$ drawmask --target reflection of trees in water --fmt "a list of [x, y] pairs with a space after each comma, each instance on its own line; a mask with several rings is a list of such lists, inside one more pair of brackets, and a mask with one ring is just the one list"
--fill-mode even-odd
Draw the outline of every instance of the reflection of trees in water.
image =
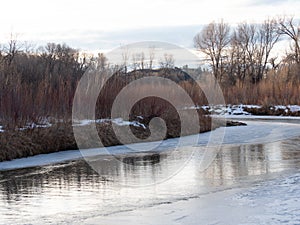
[[117, 182], [129, 184], [134, 184], [132, 183], [138, 184], [140, 178], [142, 178], [150, 180], [163, 170], [165, 161], [162, 161], [162, 159], [167, 159], [167, 154], [149, 153], [135, 153], [135, 154], [112, 156], [108, 159], [104, 160], [96, 160], [89, 162], [96, 171], [103, 176], [109, 179]]
[[[84, 161], [79, 161], [56, 165], [14, 170], [12, 171], [1, 171], [0, 178], [0, 192], [1, 198], [5, 201], [16, 201], [42, 194], [51, 190], [60, 191], [76, 190], [75, 191], [104, 189], [108, 187], [120, 187], [118, 183], [133, 182], [136, 184], [144, 182], [154, 181], [163, 176], [167, 176], [173, 168], [177, 168], [179, 164], [187, 153], [183, 150], [172, 153], [144, 153], [128, 155], [108, 156], [95, 157], [89, 162], [93, 168]], [[300, 167], [300, 138], [289, 140], [271, 143], [237, 146], [223, 146], [216, 158], [207, 170], [203, 172], [198, 171], [200, 159], [194, 157], [184, 169], [183, 177], [174, 180], [175, 183], [190, 182], [198, 182], [202, 185], [229, 185], [234, 183], [238, 179], [253, 175], [260, 175]]]
[[8, 201], [21, 199], [21, 197], [30, 197], [38, 194], [42, 194], [45, 188], [53, 188], [62, 189], [73, 188], [80, 189], [86, 187], [84, 186], [99, 184], [103, 185], [106, 181], [96, 174], [84, 161], [79, 161], [75, 163], [60, 164], [60, 165], [31, 168], [20, 169], [9, 171], [2, 171], [0, 179], [0, 189], [4, 198]]
[[[109, 185], [118, 180], [123, 176], [127, 177], [133, 174], [136, 174], [141, 167], [148, 168], [151, 174], [155, 173], [158, 168], [154, 166], [159, 163], [161, 158], [159, 154], [142, 154], [144, 155], [125, 156], [116, 158], [112, 156], [104, 158], [103, 157], [95, 158], [91, 163], [93, 168], [84, 161], [72, 162], [53, 166], [49, 166], [32, 168], [28, 168], [9, 171], [2, 171], [0, 175], [0, 194], [4, 199], [8, 201], [12, 200], [17, 201], [24, 197], [30, 197], [36, 195], [41, 194], [46, 190], [50, 188], [61, 190], [66, 189], [74, 189], [79, 190], [100, 188]], [[97, 172], [93, 170], [97, 168]]]
[[[300, 161], [300, 137], [299, 137], [284, 141], [281, 144], [282, 148], [286, 149], [282, 153], [282, 158], [285, 160], [292, 160], [299, 159]], [[299, 161], [298, 162], [299, 164]]]
[[120, 161], [121, 159], [123, 163], [135, 166], [143, 166], [152, 165], [156, 164], [160, 162], [160, 158], [161, 158], [160, 154], [154, 153], [155, 154], [137, 156], [127, 157], [120, 158]]
[[285, 164], [292, 160], [294, 164], [290, 164], [289, 167], [296, 167], [296, 163], [295, 159], [300, 159], [300, 151], [296, 151], [299, 147], [300, 138], [297, 142], [289, 141], [288, 143], [276, 142], [264, 144], [260, 144], [236, 146], [224, 146], [219, 152], [216, 158], [207, 170], [203, 174], [204, 178], [208, 178], [210, 183], [215, 185], [232, 184], [234, 180], [243, 177], [243, 176], [260, 175], [281, 171], [287, 168]]

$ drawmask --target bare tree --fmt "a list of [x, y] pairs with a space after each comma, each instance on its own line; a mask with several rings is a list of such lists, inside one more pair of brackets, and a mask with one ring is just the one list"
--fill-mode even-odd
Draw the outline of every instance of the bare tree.
[[132, 55], [132, 60], [133, 68], [134, 70], [139, 69], [144, 69], [145, 67], [145, 56], [144, 52], [140, 52], [142, 53], [136, 53]]
[[293, 52], [291, 56], [293, 56], [291, 58], [298, 64], [300, 64], [300, 24], [296, 25], [293, 17], [289, 18], [284, 18], [286, 17], [279, 19], [279, 33], [287, 36], [292, 40], [293, 44], [292, 48]]
[[139, 57], [141, 69], [144, 69], [145, 67], [145, 56], [144, 52], [141, 52], [139, 55]]
[[155, 46], [150, 46], [149, 49], [149, 69], [152, 69], [153, 65], [153, 63], [155, 56]]
[[266, 73], [267, 69], [267, 64], [269, 60], [270, 56], [270, 54], [274, 46], [278, 41], [280, 36], [280, 33], [278, 33], [278, 21], [274, 19], [267, 19], [269, 20], [265, 20], [263, 24], [259, 26], [259, 47], [257, 56], [259, 65], [257, 74], [256, 79], [256, 81], [260, 81]]
[[36, 45], [31, 42], [25, 41], [24, 44], [24, 51], [27, 55], [28, 54], [34, 53], [34, 49], [36, 48]]
[[127, 73], [127, 65], [129, 58], [129, 52], [128, 47], [123, 47], [122, 56], [123, 62], [123, 66], [125, 71], [123, 72]]
[[11, 33], [10, 36], [10, 40], [9, 38], [8, 44], [5, 48], [5, 54], [6, 54], [5, 58], [9, 66], [11, 64], [17, 54], [21, 49], [22, 45], [18, 42], [18, 35], [16, 34]]
[[242, 23], [238, 25], [238, 26], [234, 37], [239, 49], [241, 54], [240, 56], [241, 56], [238, 60], [236, 65], [239, 67], [237, 72], [242, 73], [239, 75], [241, 78], [243, 82], [246, 77], [251, 77], [249, 78], [255, 77], [256, 62], [257, 42], [258, 38], [257, 33], [257, 29], [256, 25], [252, 24]]
[[258, 82], [266, 75], [267, 69], [267, 64], [269, 60], [271, 51], [279, 39], [280, 35], [277, 31], [278, 24], [275, 19], [269, 19], [260, 24], [253, 24], [243, 23], [239, 24], [235, 31], [233, 33], [231, 40], [231, 48], [229, 56], [230, 58], [230, 67], [229, 74], [233, 74], [243, 83], [246, 78], [248, 78], [254, 83]]
[[164, 55], [164, 59], [160, 61], [160, 66], [163, 68], [173, 68], [175, 64], [175, 60], [172, 54], [168, 54], [166, 52]]
[[133, 70], [137, 70], [138, 66], [138, 62], [139, 64], [137, 54], [132, 54], [132, 64]]
[[104, 54], [105, 53], [98, 53], [97, 63], [97, 67], [101, 70], [104, 70], [107, 65], [107, 60], [108, 60]]
[[195, 47], [204, 53], [210, 60], [213, 73], [217, 80], [221, 81], [224, 74], [223, 71], [222, 62], [224, 55], [224, 50], [228, 45], [230, 41], [230, 26], [222, 20], [218, 23], [212, 22], [203, 28], [200, 33], [197, 34], [194, 38], [194, 43]]

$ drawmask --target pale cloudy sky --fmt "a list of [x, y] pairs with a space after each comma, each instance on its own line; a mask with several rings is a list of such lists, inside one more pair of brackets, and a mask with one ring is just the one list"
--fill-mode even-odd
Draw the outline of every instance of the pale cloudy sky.
[[299, 19], [300, 5], [300, 0], [232, 0], [228, 1], [222, 0], [112, 0], [86, 0], [82, 1], [72, 0], [53, 0], [49, 1], [45, 0], [10, 0], [8, 1], [1, 1], [0, 42], [5, 43], [11, 32], [19, 34], [19, 38], [23, 40], [28, 40], [34, 43], [42, 44], [49, 42], [65, 42], [70, 45], [79, 48], [92, 50], [93, 49], [105, 49], [136, 41], [152, 40], [167, 41], [189, 47], [192, 43], [193, 36], [200, 30], [202, 24], [223, 18], [226, 22], [233, 23], [244, 21], [255, 22], [259, 22], [269, 17], [281, 15], [293, 15]]

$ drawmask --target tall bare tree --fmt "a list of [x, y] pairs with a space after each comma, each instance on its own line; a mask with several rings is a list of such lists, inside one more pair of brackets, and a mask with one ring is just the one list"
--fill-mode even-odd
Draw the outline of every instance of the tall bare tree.
[[107, 65], [108, 58], [107, 60], [107, 57], [103, 54], [105, 53], [98, 53], [97, 62], [98, 67], [100, 70], [104, 70]]
[[16, 56], [19, 51], [20, 51], [22, 46], [18, 40], [18, 35], [16, 34], [11, 33], [10, 36], [10, 40], [9, 38], [8, 44], [5, 48], [5, 56], [6, 62], [10, 65]]
[[195, 47], [201, 51], [209, 58], [213, 72], [213, 73], [217, 80], [221, 81], [224, 74], [223, 66], [222, 62], [224, 57], [225, 49], [230, 42], [230, 26], [222, 20], [218, 23], [212, 22], [203, 28], [194, 38], [194, 43]]
[[260, 24], [249, 24], [245, 22], [239, 24], [235, 30], [232, 35], [231, 41], [230, 52], [229, 57], [231, 57], [230, 64], [230, 73], [235, 74], [237, 79], [239, 79], [243, 83], [246, 78], [255, 83], [259, 82], [266, 75], [267, 69], [267, 64], [269, 60], [272, 49], [279, 39], [280, 35], [277, 31], [278, 24], [275, 19], [269, 19]]
[[150, 46], [149, 49], [149, 69], [152, 69], [153, 65], [153, 63], [155, 56], [155, 46]]
[[124, 72], [127, 73], [127, 66], [130, 55], [128, 47], [124, 46], [126, 47], [122, 47], [122, 55], [123, 65], [122, 67], [124, 68]]
[[264, 21], [264, 23], [259, 26], [258, 34], [259, 38], [259, 46], [257, 56], [259, 65], [257, 73], [256, 80], [254, 81], [258, 81], [262, 79], [266, 72], [267, 68], [267, 64], [269, 60], [270, 56], [270, 54], [274, 46], [278, 41], [280, 36], [280, 34], [277, 29], [278, 29], [278, 21], [275, 19], [269, 19]]

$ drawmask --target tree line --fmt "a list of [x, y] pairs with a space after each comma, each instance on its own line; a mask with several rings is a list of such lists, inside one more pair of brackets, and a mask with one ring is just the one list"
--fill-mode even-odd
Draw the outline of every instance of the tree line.
[[[218, 22], [212, 22], [205, 26], [194, 38], [194, 44], [196, 48], [205, 54], [210, 65], [213, 74], [219, 82], [234, 85], [238, 84], [243, 85], [248, 82], [256, 84], [265, 79], [271, 78], [271, 74], [285, 74], [287, 80], [292, 79], [300, 80], [300, 51], [299, 47], [300, 37], [300, 24], [292, 17], [281, 17], [266, 20], [262, 23], [258, 24], [243, 22], [233, 27], [226, 23], [222, 20]], [[274, 46], [281, 40], [290, 41], [290, 49], [287, 50], [283, 58], [272, 55], [272, 51], [274, 51]]]
[[[300, 104], [299, 96], [300, 88], [300, 26], [294, 18], [281, 17], [283, 18], [269, 19], [260, 24], [241, 23], [233, 27], [223, 21], [217, 22], [212, 22], [204, 27], [194, 38], [195, 47], [206, 55], [211, 68], [211, 72], [221, 84], [226, 102], [232, 104]], [[0, 124], [13, 127], [18, 124], [28, 122], [37, 122], [47, 118], [64, 119], [71, 118], [74, 93], [81, 77], [91, 65], [100, 70], [107, 68], [117, 71], [121, 74], [129, 74], [128, 67], [130, 63], [133, 70], [153, 69], [155, 61], [155, 47], [150, 48], [148, 54], [142, 53], [136, 53], [132, 55], [125, 51], [122, 56], [124, 64], [118, 67], [108, 65], [107, 59], [103, 53], [93, 56], [63, 44], [49, 43], [44, 46], [34, 48], [27, 43], [22, 43], [12, 34], [8, 43], [0, 47]], [[286, 50], [284, 57], [280, 58], [273, 54], [274, 48], [281, 40], [290, 41], [290, 49]], [[171, 55], [165, 54], [163, 59], [157, 62], [163, 68], [175, 68], [175, 58]], [[111, 96], [111, 93], [106, 93], [105, 96]], [[188, 83], [186, 89], [190, 88]]]
[[75, 89], [78, 81], [88, 66], [88, 63], [85, 57], [80, 58], [79, 51], [70, 47], [65, 44], [48, 43], [47, 45], [34, 49], [28, 50], [24, 44], [20, 42], [12, 36], [7, 45], [2, 46], [0, 53], [0, 118], [1, 122], [8, 126], [14, 126], [22, 121], [27, 121], [36, 122], [42, 118], [50, 117], [61, 118], [71, 113], [72, 101]]
[[[122, 76], [129, 74], [129, 70], [136, 70], [153, 69], [155, 58], [155, 47], [151, 47], [148, 56], [142, 52], [130, 55], [128, 52], [124, 51], [123, 60], [123, 64], [119, 65], [110, 65], [105, 55], [100, 53], [96, 56], [82, 52], [65, 44], [48, 43], [44, 46], [37, 47], [18, 41], [17, 36], [11, 35], [10, 39], [7, 44], [0, 47], [0, 125], [4, 125], [7, 129], [23, 126], [27, 123], [39, 123], [52, 118], [56, 120], [70, 121], [72, 113], [72, 106], [75, 92], [79, 81], [83, 75], [87, 70], [97, 72], [102, 71], [103, 77], [96, 76], [94, 82], [105, 82], [104, 71]], [[174, 68], [174, 59], [172, 55], [165, 54], [163, 59], [158, 62], [160, 67], [167, 68]], [[106, 99], [111, 99], [123, 84], [114, 83], [115, 86], [108, 89], [106, 93], [102, 93]], [[89, 100], [89, 96], [85, 94], [95, 90], [90, 90], [87, 86], [87, 92], [81, 96], [83, 103]], [[102, 107], [103, 111], [107, 107]]]

